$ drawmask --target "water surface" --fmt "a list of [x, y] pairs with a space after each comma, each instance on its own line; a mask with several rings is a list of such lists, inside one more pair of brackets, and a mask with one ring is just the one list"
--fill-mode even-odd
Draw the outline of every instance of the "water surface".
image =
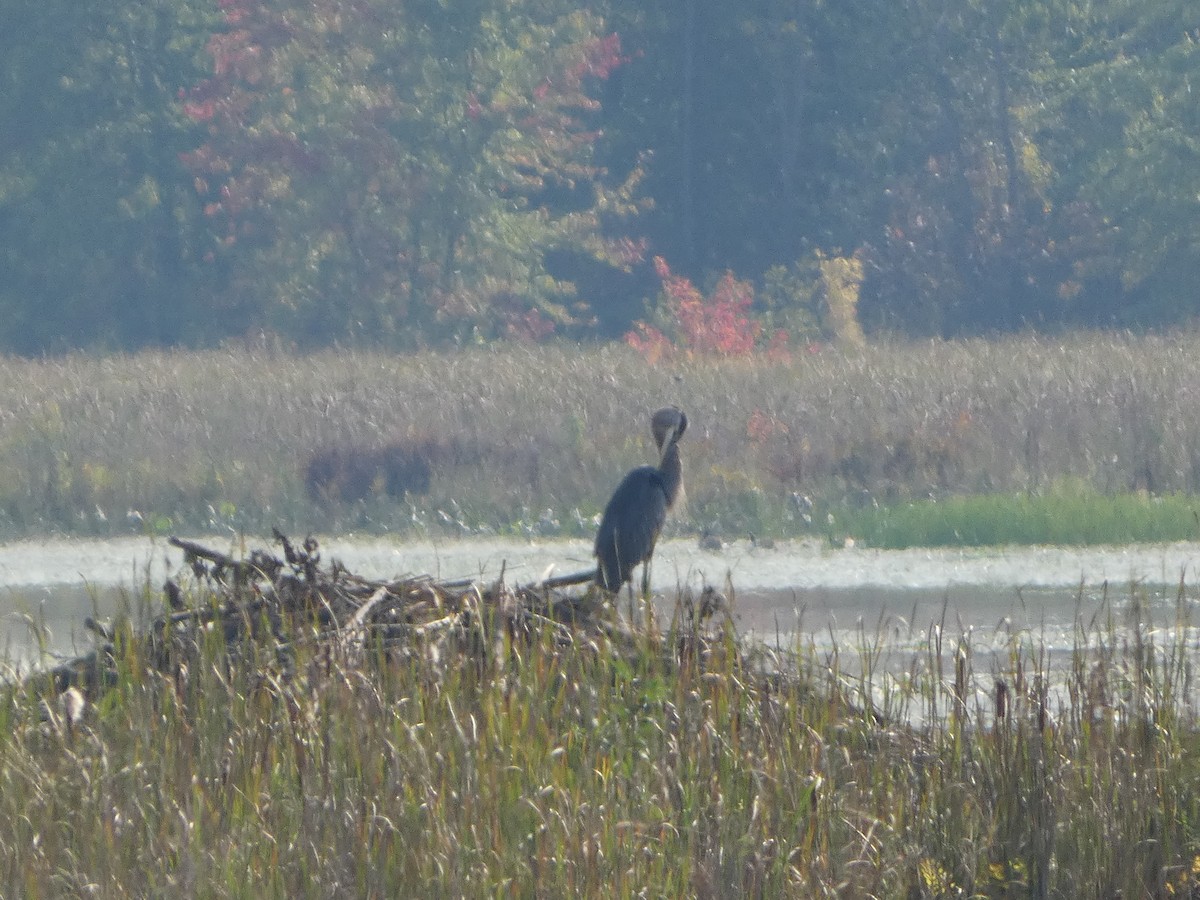
[[[798, 634], [823, 646], [852, 645], [863, 636], [883, 635], [898, 648], [921, 649], [936, 625], [952, 636], [967, 633], [981, 646], [1005, 647], [1014, 633], [1037, 634], [1055, 648], [1070, 648], [1078, 616], [1114, 615], [1122, 622], [1136, 583], [1147, 603], [1137, 613], [1167, 623], [1178, 608], [1190, 609], [1200, 577], [1200, 545], [1193, 543], [1082, 548], [1034, 547], [884, 551], [863, 548], [831, 549], [812, 542], [781, 542], [768, 549], [737, 540], [717, 552], [701, 550], [694, 539], [664, 541], [654, 561], [652, 588], [671, 599], [680, 585], [714, 584], [731, 594], [738, 628], [767, 640], [793, 641]], [[39, 650], [29, 623], [37, 622], [47, 650], [68, 655], [89, 645], [81, 627], [84, 616], [110, 614], [124, 598], [137, 597], [148, 584], [155, 589], [182, 565], [182, 553], [160, 539], [126, 538], [101, 541], [51, 540], [0, 544], [0, 653], [11, 661], [35, 659]], [[477, 539], [439, 542], [341, 536], [322, 540], [323, 553], [366, 577], [429, 575], [442, 579], [505, 577], [510, 582], [525, 583], [590, 567], [590, 543], [580, 540]], [[196, 537], [213, 548], [243, 555], [248, 549], [225, 538]]]

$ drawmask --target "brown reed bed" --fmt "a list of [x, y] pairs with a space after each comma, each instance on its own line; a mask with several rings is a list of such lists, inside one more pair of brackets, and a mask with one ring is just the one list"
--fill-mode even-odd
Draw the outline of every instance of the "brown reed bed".
[[[345, 350], [300, 355], [260, 346], [185, 353], [0, 361], [0, 531], [11, 535], [59, 531], [78, 533], [196, 529], [261, 532], [273, 527], [459, 534], [556, 528], [563, 534], [585, 534], [621, 473], [654, 457], [645, 414], [669, 401], [685, 409], [694, 423], [684, 447], [689, 502], [682, 527], [731, 535], [834, 530], [858, 508], [967, 495], [1036, 495], [1066, 483], [1106, 496], [1125, 493], [1150, 496], [1200, 493], [1200, 422], [1194, 414], [1200, 337], [1191, 332], [1154, 336], [1102, 333], [947, 342], [879, 344], [852, 354], [828, 348], [787, 359], [679, 360], [652, 367], [625, 347], [502, 347], [400, 356]], [[802, 510], [793, 499], [807, 496], [815, 508]]]

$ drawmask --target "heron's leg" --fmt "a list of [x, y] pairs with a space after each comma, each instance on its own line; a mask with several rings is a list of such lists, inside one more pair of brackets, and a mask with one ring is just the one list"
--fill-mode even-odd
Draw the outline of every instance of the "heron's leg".
[[[641, 588], [639, 598], [639, 605], [641, 613], [641, 623], [644, 629], [649, 630], [651, 610], [650, 569], [650, 558], [647, 558], [642, 564]], [[632, 593], [632, 579], [630, 580], [630, 588]]]

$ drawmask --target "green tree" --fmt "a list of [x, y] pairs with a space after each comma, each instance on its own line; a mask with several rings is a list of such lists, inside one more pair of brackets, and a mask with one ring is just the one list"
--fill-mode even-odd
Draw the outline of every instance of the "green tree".
[[610, 17], [631, 59], [606, 98], [604, 115], [609, 159], [627, 161], [643, 150], [651, 152], [644, 186], [655, 204], [642, 223], [654, 249], [695, 280], [731, 269], [752, 275], [799, 257], [807, 247], [852, 240], [861, 206], [858, 192], [845, 190], [852, 181], [872, 178], [872, 168], [854, 168], [841, 150], [853, 137], [846, 123], [866, 119], [870, 98], [849, 83], [872, 75], [869, 70], [854, 71], [833, 51], [835, 42], [854, 35], [836, 36], [842, 14], [825, 4], [763, 0], [717, 5], [689, 0], [673, 5], [648, 5], [613, 0]]
[[1048, 175], [1023, 112], [1043, 102], [1042, 90], [1029, 69], [1039, 51], [1022, 28], [1022, 3], [951, 2], [947, 0], [915, 0], [904, 5], [905, 20], [892, 23], [902, 37], [900, 45], [890, 44], [888, 70], [893, 76], [886, 107], [893, 111], [888, 134], [908, 133], [884, 187], [884, 214], [878, 230], [864, 235], [868, 276], [863, 287], [863, 316], [869, 323], [911, 333], [951, 335], [1059, 325], [1068, 315], [1062, 285], [1081, 247], [1057, 238], [1054, 210], [1047, 202]]
[[1155, 0], [1143, 4], [1122, 0], [1095, 0], [1089, 3], [1057, 2], [1043, 8], [1028, 3], [1023, 24], [1026, 34], [1043, 49], [1032, 74], [1042, 87], [1042, 101], [1024, 111], [1050, 173], [1048, 199], [1054, 208], [1061, 238], [1082, 249], [1064, 286], [1077, 321], [1125, 324], [1175, 322], [1200, 314], [1194, 281], [1200, 262], [1200, 108], [1192, 86], [1200, 77], [1200, 8], [1186, 0]]
[[178, 154], [195, 140], [194, 127], [174, 109], [176, 91], [195, 78], [207, 22], [199, 4], [143, 0], [130, 4], [13, 1], [0, 16], [0, 117], [5, 122], [0, 147], [0, 348], [28, 353], [75, 346], [129, 346], [171, 343], [204, 330], [203, 289], [193, 263], [201, 217]]

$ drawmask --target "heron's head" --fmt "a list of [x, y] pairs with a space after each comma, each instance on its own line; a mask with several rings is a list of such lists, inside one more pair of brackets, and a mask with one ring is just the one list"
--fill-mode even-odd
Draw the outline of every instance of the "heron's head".
[[687, 428], [687, 417], [680, 409], [674, 406], [668, 406], [658, 410], [652, 415], [651, 424], [656, 443], [660, 450], [672, 443], [677, 442]]

